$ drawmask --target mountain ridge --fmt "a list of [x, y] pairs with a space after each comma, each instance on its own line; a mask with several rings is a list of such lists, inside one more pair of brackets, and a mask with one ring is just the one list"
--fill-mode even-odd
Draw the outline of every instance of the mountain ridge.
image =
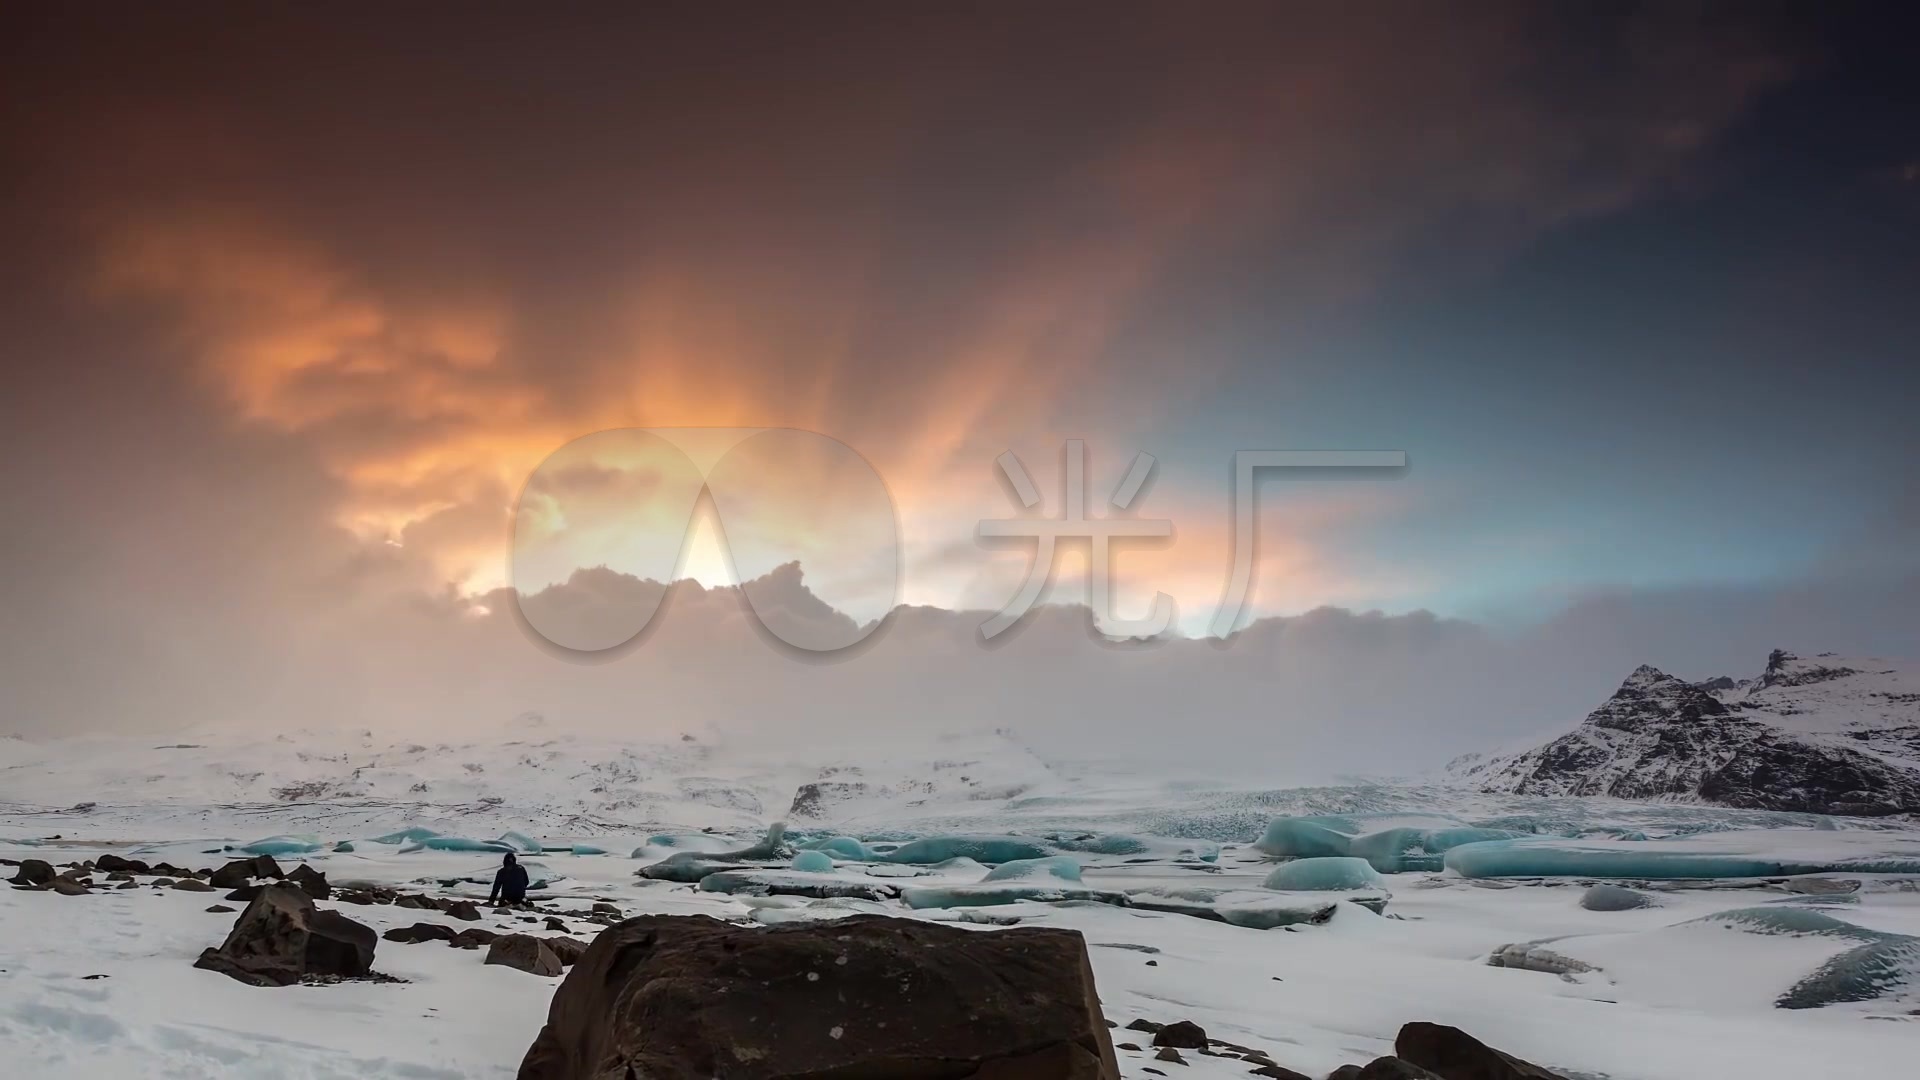
[[1692, 800], [1739, 808], [1876, 816], [1920, 812], [1920, 668], [1877, 658], [1846, 658], [1828, 652], [1806, 656], [1775, 648], [1759, 676], [1748, 681], [1723, 677], [1692, 684], [1645, 663], [1630, 673], [1613, 695], [1571, 731], [1517, 754], [1466, 754], [1446, 766], [1450, 778], [1484, 793]]

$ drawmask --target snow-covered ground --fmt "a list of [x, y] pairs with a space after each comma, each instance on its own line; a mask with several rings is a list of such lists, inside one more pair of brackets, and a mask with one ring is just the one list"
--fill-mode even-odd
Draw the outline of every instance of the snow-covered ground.
[[[754, 840], [759, 825], [784, 817], [803, 783], [823, 786], [792, 828], [877, 839], [959, 830], [1035, 835], [1067, 828], [1203, 839], [1223, 845], [1216, 863], [1176, 854], [1084, 855], [1084, 887], [1111, 892], [1171, 886], [1258, 891], [1274, 862], [1251, 846], [1273, 815], [1342, 812], [1441, 812], [1588, 833], [1606, 824], [1652, 836], [1785, 828], [1780, 843], [1807, 846], [1809, 825], [1839, 825], [1847, 849], [1914, 850], [1920, 830], [1900, 821], [1823, 821], [1809, 817], [1608, 800], [1519, 799], [1390, 784], [1285, 791], [1222, 790], [1191, 781], [1042, 761], [997, 735], [949, 741], [863, 762], [762, 758], [702, 737], [652, 747], [518, 735], [457, 745], [388, 746], [365, 736], [288, 741], [106, 740], [0, 744], [0, 857], [59, 863], [109, 852], [189, 866], [219, 866], [220, 848], [275, 834], [312, 833], [326, 846], [305, 858], [337, 884], [361, 879], [434, 892], [485, 892], [433, 883], [466, 875], [485, 876], [499, 857], [487, 852], [405, 850], [364, 840], [414, 824], [449, 834], [491, 838], [507, 828], [532, 833], [551, 845], [588, 841], [610, 854], [536, 857], [565, 878], [542, 905], [577, 910], [604, 899], [627, 913], [701, 913], [760, 922], [823, 912], [798, 898], [747, 898], [635, 877], [649, 835], [715, 829], [713, 847]], [[1818, 933], [1751, 933], [1715, 914], [1754, 907], [1821, 913], [1875, 935], [1920, 935], [1920, 889], [1900, 875], [1847, 875], [1866, 883], [1857, 894], [1810, 897], [1764, 881], [1725, 882], [1711, 889], [1664, 882], [1649, 889], [1658, 906], [1625, 911], [1586, 911], [1583, 882], [1469, 880], [1451, 872], [1389, 875], [1386, 917], [1345, 902], [1322, 924], [1255, 930], [1178, 914], [1093, 903], [910, 909], [895, 900], [877, 906], [917, 919], [1022, 921], [1081, 930], [1117, 1043], [1150, 1038], [1123, 1027], [1134, 1019], [1199, 1022], [1212, 1037], [1267, 1051], [1279, 1063], [1314, 1077], [1388, 1052], [1398, 1026], [1419, 1019], [1456, 1025], [1500, 1048], [1576, 1077], [1614, 1080], [1904, 1075], [1920, 1053], [1920, 986], [1896, 986], [1871, 999], [1792, 1010], [1775, 1000], [1858, 941]], [[510, 1076], [543, 1021], [556, 981], [482, 963], [483, 952], [381, 941], [374, 968], [405, 981], [257, 989], [191, 966], [201, 949], [219, 943], [235, 917], [206, 911], [222, 894], [142, 887], [83, 895], [7, 890], [0, 894], [0, 1056], [32, 1074], [183, 1077]], [[1545, 947], [1598, 969], [1568, 976], [1488, 964], [1501, 945], [1557, 939]], [[955, 884], [979, 879], [965, 864], [932, 870], [893, 865], [871, 869], [900, 885]], [[343, 904], [341, 911], [378, 929], [445, 919], [430, 910]], [[1245, 1076], [1248, 1066], [1234, 1059], [1187, 1054], [1189, 1078]], [[1119, 1051], [1124, 1075], [1166, 1068], [1150, 1052]], [[490, 913], [476, 926], [548, 934], [541, 926]], [[1752, 832], [1741, 846], [1766, 850], [1768, 832]], [[588, 939], [598, 927], [569, 918], [570, 931]]]

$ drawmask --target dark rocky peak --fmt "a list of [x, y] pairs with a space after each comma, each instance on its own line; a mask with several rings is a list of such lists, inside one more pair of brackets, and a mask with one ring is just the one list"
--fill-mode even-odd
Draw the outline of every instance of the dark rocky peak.
[[1644, 663], [1630, 674], [1611, 699], [1587, 717], [1587, 724], [1618, 730], [1634, 730], [1652, 723], [1683, 722], [1726, 715], [1730, 709], [1709, 692]]
[[1782, 649], [1775, 649], [1770, 653], [1767, 666], [1758, 683], [1761, 688], [1807, 685], [1851, 676], [1859, 673], [1857, 669], [1846, 665], [1835, 653], [1822, 653], [1810, 658], [1804, 658]]

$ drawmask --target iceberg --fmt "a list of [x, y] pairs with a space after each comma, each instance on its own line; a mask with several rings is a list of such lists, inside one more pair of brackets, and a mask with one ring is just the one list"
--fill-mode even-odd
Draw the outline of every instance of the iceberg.
[[403, 841], [399, 850], [404, 853], [426, 850], [462, 852], [511, 852], [517, 854], [542, 854], [547, 850], [541, 842], [518, 832], [508, 831], [495, 840], [485, 840], [432, 833]]
[[885, 856], [890, 862], [918, 864], [932, 864], [963, 857], [990, 864], [1045, 858], [1054, 853], [1050, 848], [1030, 838], [1010, 835], [983, 835], [953, 834], [920, 838], [905, 844]]
[[1835, 831], [1810, 829], [1756, 829], [1701, 833], [1679, 839], [1638, 841], [1596, 839], [1532, 838], [1464, 844], [1446, 852], [1444, 867], [1468, 878], [1572, 876], [1653, 880], [1699, 878], [1755, 878], [1827, 873], [1920, 874], [1920, 838], [1876, 831]]
[[[567, 875], [556, 872], [541, 862], [530, 860], [520, 860], [519, 865], [526, 870], [529, 880], [528, 889], [533, 890], [546, 889], [559, 882], [567, 880]], [[494, 880], [494, 871], [490, 869], [482, 873], [447, 879], [426, 879], [437, 881], [443, 886], [447, 887], [461, 883], [491, 886]]]
[[1041, 902], [1088, 901], [1125, 906], [1127, 898], [1119, 892], [1090, 889], [1067, 882], [1042, 882], [1021, 880], [938, 886], [911, 887], [902, 890], [901, 897], [913, 909], [934, 909], [1005, 905], [1029, 901]]
[[588, 856], [609, 854], [606, 849], [592, 844], [584, 843], [571, 844], [570, 853], [577, 856]]
[[1078, 883], [1083, 879], [1079, 862], [1068, 856], [1051, 856], [1046, 858], [1019, 860], [1003, 863], [989, 871], [983, 880], [988, 882], [1039, 879], [1050, 879], [1063, 882]]
[[1320, 925], [1332, 919], [1341, 902], [1339, 898], [1286, 896], [1263, 890], [1196, 887], [1162, 887], [1126, 893], [1128, 907], [1181, 914], [1223, 922], [1236, 926], [1263, 930], [1296, 925]]
[[1364, 859], [1352, 857], [1314, 857], [1297, 859], [1284, 863], [1270, 873], [1263, 883], [1263, 888], [1279, 891], [1303, 891], [1384, 890], [1386, 883], [1379, 873]]
[[820, 899], [833, 898], [877, 901], [897, 897], [901, 891], [897, 886], [850, 875], [783, 870], [735, 869], [711, 873], [698, 881], [700, 891], [755, 896], [796, 896]]
[[835, 868], [832, 858], [821, 850], [802, 850], [795, 855], [790, 865], [792, 870], [807, 872], [830, 872]]
[[418, 842], [440, 835], [436, 830], [423, 827], [409, 827], [398, 831], [377, 837], [371, 838], [371, 842], [390, 845], [397, 845], [410, 842]]
[[237, 846], [229, 846], [229, 850], [237, 851], [243, 854], [277, 856], [309, 854], [320, 850], [323, 846], [316, 837], [309, 835], [298, 836], [278, 835]]
[[874, 859], [874, 853], [859, 839], [849, 836], [835, 836], [827, 838], [808, 841], [798, 845], [802, 849], [822, 851], [839, 858], [854, 861], [870, 861]]
[[1172, 860], [1185, 859], [1210, 862], [1217, 861], [1220, 851], [1219, 843], [1203, 840], [1174, 839], [1126, 834], [1055, 834], [1046, 835], [1047, 842], [1057, 850], [1107, 856], [1142, 856]]
[[1582, 895], [1579, 905], [1586, 910], [1600, 912], [1610, 912], [1639, 909], [1657, 906], [1656, 900], [1644, 893], [1619, 886], [1603, 883], [1598, 883], [1589, 887]]
[[680, 851], [636, 871], [636, 875], [644, 878], [689, 883], [699, 882], [706, 876], [717, 872], [742, 868], [742, 863], [765, 862], [793, 857], [793, 849], [784, 843], [785, 822], [771, 825], [762, 841], [748, 847], [731, 851], [710, 852]]
[[1381, 873], [1432, 872], [1443, 870], [1443, 856], [1448, 850], [1465, 844], [1519, 838], [1530, 835], [1510, 830], [1457, 826], [1437, 829], [1413, 828], [1393, 828], [1350, 838], [1348, 845], [1348, 854], [1365, 860]]
[[1359, 825], [1350, 818], [1336, 815], [1274, 818], [1268, 825], [1261, 839], [1252, 846], [1270, 856], [1299, 858], [1316, 857], [1340, 857], [1348, 855], [1351, 836], [1359, 832]]

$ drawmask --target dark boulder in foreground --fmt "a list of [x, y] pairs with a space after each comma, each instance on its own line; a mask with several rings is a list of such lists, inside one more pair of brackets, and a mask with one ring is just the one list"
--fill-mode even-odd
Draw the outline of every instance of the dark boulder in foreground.
[[238, 918], [223, 945], [205, 950], [194, 966], [219, 972], [254, 986], [289, 986], [309, 976], [347, 978], [368, 976], [378, 937], [374, 930], [334, 911], [316, 909], [311, 898], [295, 884], [276, 884], [263, 887]]
[[571, 1080], [630, 1075], [660, 1080], [814, 1080], [857, 1076], [915, 1080], [1118, 1080], [1119, 1072], [1102, 1016], [1084, 941], [1077, 932], [1045, 928], [974, 931], [879, 915], [765, 928], [735, 926], [704, 916], [643, 916], [616, 925], [597, 936], [553, 996], [547, 1022], [521, 1064], [520, 1080]]
[[313, 899], [328, 899], [331, 895], [332, 889], [324, 874], [303, 863], [286, 876], [286, 880], [299, 886]]
[[250, 858], [230, 861], [210, 875], [208, 883], [215, 888], [238, 889], [249, 885], [254, 878], [267, 878], [278, 879], [285, 876], [272, 856], [261, 855]]
[[35, 859], [26, 859], [19, 863], [18, 870], [15, 877], [9, 879], [13, 885], [43, 887], [49, 885], [55, 877], [54, 868], [46, 861]]
[[1182, 1020], [1161, 1026], [1155, 1033], [1151, 1044], [1157, 1047], [1203, 1049], [1208, 1046], [1208, 1038], [1203, 1028], [1191, 1021]]
[[1566, 1080], [1563, 1076], [1490, 1047], [1457, 1028], [1415, 1021], [1402, 1027], [1395, 1041], [1395, 1052], [1397, 1056], [1448, 1080]]
[[559, 976], [564, 966], [556, 954], [539, 938], [521, 934], [499, 936], [490, 943], [484, 963], [490, 965], [501, 965], [541, 976]]
[[1389, 1056], [1376, 1059], [1365, 1066], [1350, 1065], [1342, 1066], [1329, 1075], [1328, 1080], [1449, 1080], [1398, 1057]]

